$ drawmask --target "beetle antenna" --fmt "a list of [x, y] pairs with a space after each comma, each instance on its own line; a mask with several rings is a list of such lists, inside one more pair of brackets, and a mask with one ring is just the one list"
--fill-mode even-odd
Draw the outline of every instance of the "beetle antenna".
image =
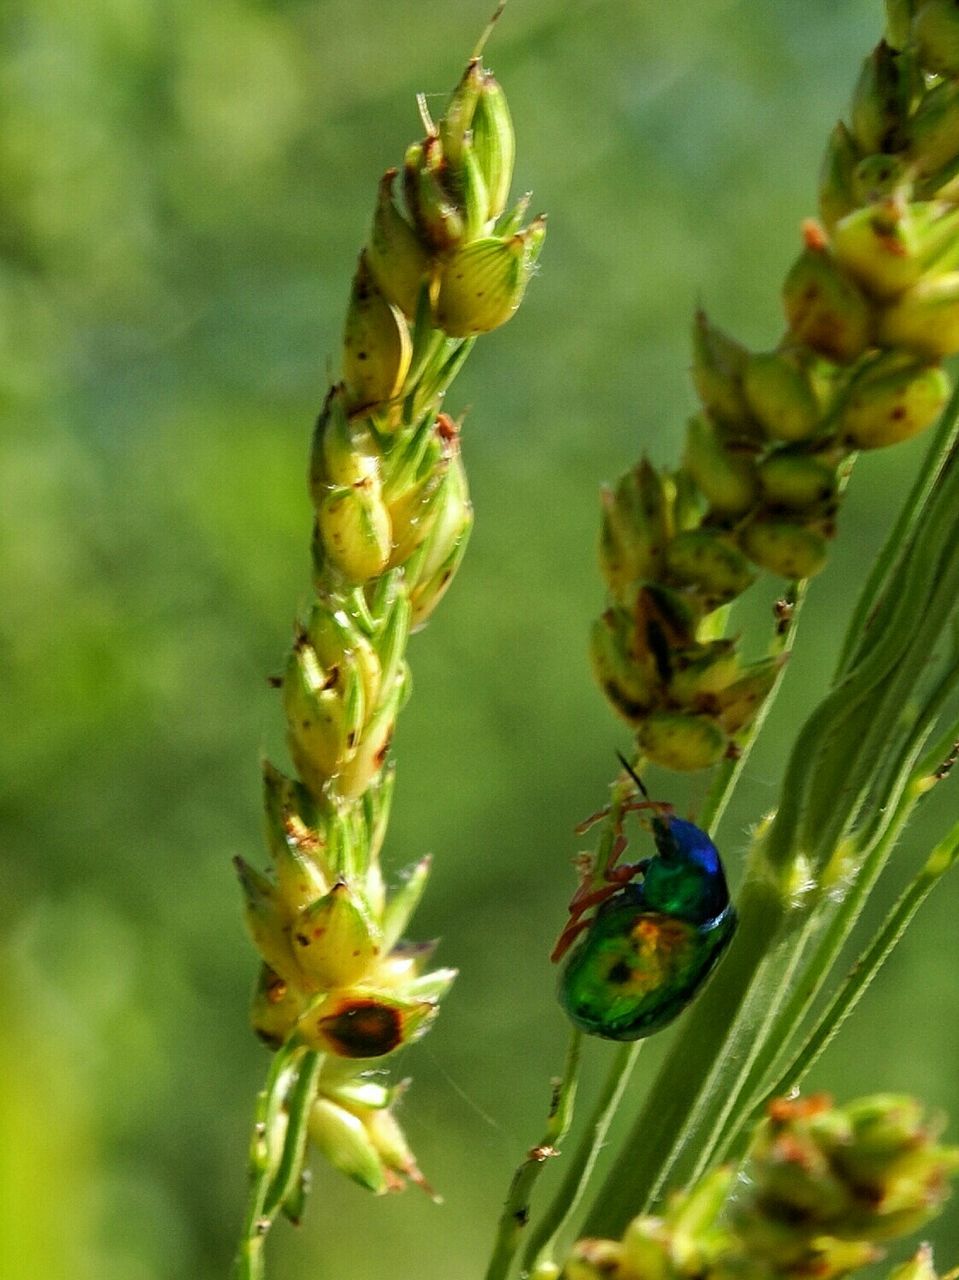
[[627, 773], [636, 784], [640, 792], [648, 802], [651, 798], [647, 789], [639, 776], [621, 753], [617, 750], [616, 754], [619, 761]]

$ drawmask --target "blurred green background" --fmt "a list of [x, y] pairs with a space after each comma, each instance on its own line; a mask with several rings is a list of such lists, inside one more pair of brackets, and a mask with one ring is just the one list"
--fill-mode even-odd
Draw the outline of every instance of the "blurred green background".
[[[280, 711], [265, 678], [279, 667], [295, 610], [307, 600], [309, 516], [303, 477], [309, 430], [335, 362], [348, 284], [380, 174], [419, 133], [415, 91], [445, 96], [487, 16], [488, 0], [7, 0], [0, 17], [0, 588], [3, 1036], [0, 1052], [0, 1271], [6, 1280], [196, 1280], [225, 1276], [241, 1213], [251, 1105], [268, 1060], [245, 1025], [254, 958], [243, 933], [230, 856], [260, 857], [258, 755], [280, 745]], [[446, 1196], [440, 1209], [415, 1192], [377, 1202], [320, 1166], [305, 1228], [276, 1230], [270, 1274], [278, 1279], [478, 1276], [500, 1198], [519, 1154], [537, 1137], [565, 1036], [546, 959], [572, 886], [573, 824], [600, 805], [625, 736], [591, 684], [585, 631], [602, 598], [595, 563], [596, 490], [647, 449], [658, 462], [675, 460], [692, 398], [686, 373], [690, 314], [698, 301], [749, 344], [768, 347], [779, 337], [778, 284], [798, 246], [798, 219], [812, 211], [820, 148], [882, 23], [880, 0], [512, 1], [486, 58], [509, 90], [519, 141], [518, 180], [552, 219], [541, 271], [515, 321], [478, 345], [447, 406], [469, 410], [464, 446], [478, 519], [472, 545], [454, 589], [411, 652], [416, 687], [395, 744], [399, 786], [386, 857], [394, 871], [431, 849], [436, 873], [416, 926], [463, 973], [434, 1031], [397, 1065], [416, 1078], [403, 1117], [426, 1173]], [[959, 1116], [954, 885], [946, 883], [814, 1079], [841, 1094], [907, 1088]], [[785, 690], [724, 827], [722, 844], [734, 878], [749, 827], [772, 804], [789, 740], [826, 681], [848, 605], [925, 442], [861, 460], [828, 573], [817, 583]], [[953, 779], [901, 851], [900, 874], [927, 848], [955, 805]], [[932, 1231], [944, 1267], [959, 1261], [959, 1215], [952, 1209]], [[693, 812], [706, 783], [653, 778], [654, 789]], [[630, 1111], [663, 1049], [649, 1045]], [[769, 591], [745, 612], [765, 628]], [[593, 1045], [588, 1078], [594, 1082], [608, 1047]]]

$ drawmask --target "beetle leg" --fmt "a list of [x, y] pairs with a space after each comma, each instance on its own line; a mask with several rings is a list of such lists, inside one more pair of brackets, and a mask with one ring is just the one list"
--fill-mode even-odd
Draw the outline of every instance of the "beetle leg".
[[609, 805], [591, 815], [579, 823], [574, 829], [574, 834], [579, 835], [586, 834], [595, 824], [609, 815], [610, 812]]
[[[581, 913], [569, 921], [557, 940], [550, 955], [550, 963], [556, 963], [561, 960], [577, 937], [588, 928], [592, 921], [581, 919]], [[587, 910], [590, 903], [584, 905], [583, 910]]]
[[605, 873], [604, 877], [609, 883], [619, 887], [626, 884], [638, 876], [645, 873], [653, 859], [648, 857], [635, 863], [608, 867]]
[[588, 922], [580, 919], [569, 923], [559, 937], [550, 955], [551, 964], [559, 962], [567, 952], [574, 941], [587, 926]]
[[674, 806], [667, 802], [644, 800], [642, 801], [630, 801], [625, 804], [622, 811], [625, 814], [646, 811], [652, 811], [656, 816], [673, 814]]
[[597, 888], [592, 888], [590, 881], [583, 881], [570, 903], [569, 910], [570, 917], [551, 954], [551, 961], [555, 963], [565, 954], [575, 937], [592, 923], [592, 917], [588, 920], [582, 919], [586, 912], [608, 900], [621, 886], [616, 882], [608, 882]]

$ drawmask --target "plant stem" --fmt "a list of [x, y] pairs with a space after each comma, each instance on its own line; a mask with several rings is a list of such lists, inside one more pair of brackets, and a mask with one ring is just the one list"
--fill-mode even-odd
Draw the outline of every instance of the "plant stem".
[[[299, 1170], [306, 1138], [306, 1122], [319, 1068], [320, 1055], [307, 1050], [293, 1037], [274, 1054], [263, 1089], [258, 1094], [250, 1157], [251, 1183], [246, 1215], [234, 1264], [233, 1280], [260, 1280], [264, 1274], [263, 1250], [266, 1237], [288, 1192], [291, 1170]], [[280, 1150], [270, 1148], [285, 1109], [287, 1116]]]
[[530, 1149], [514, 1175], [499, 1222], [492, 1255], [485, 1276], [487, 1280], [503, 1280], [507, 1276], [529, 1218], [529, 1205], [533, 1188], [547, 1162], [559, 1154], [559, 1145], [565, 1137], [572, 1122], [582, 1046], [582, 1032], [575, 1030], [571, 1033], [562, 1077], [555, 1081], [545, 1130], [542, 1139]]
[[524, 1254], [523, 1273], [534, 1277], [545, 1264], [549, 1264], [559, 1235], [578, 1208], [587, 1188], [600, 1152], [605, 1144], [611, 1123], [618, 1110], [642, 1047], [643, 1040], [618, 1046], [605, 1081], [582, 1138], [567, 1167], [563, 1180], [548, 1209], [538, 1223]]
[[288, 1095], [286, 1132], [278, 1168], [269, 1188], [264, 1205], [264, 1214], [273, 1219], [293, 1193], [302, 1174], [310, 1109], [314, 1100], [322, 1055], [310, 1050], [302, 1058], [296, 1080]]
[[876, 975], [899, 941], [919, 908], [943, 875], [954, 865], [959, 853], [959, 823], [934, 849], [924, 867], [902, 894], [853, 968], [810, 1030], [797, 1054], [775, 1083], [767, 1091], [757, 1111], [770, 1099], [796, 1087], [837, 1033], [841, 1026], [853, 1011]]

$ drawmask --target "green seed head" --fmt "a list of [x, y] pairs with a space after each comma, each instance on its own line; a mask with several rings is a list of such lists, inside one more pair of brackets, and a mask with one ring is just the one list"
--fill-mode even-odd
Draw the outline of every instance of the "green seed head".
[[332, 566], [349, 584], [360, 585], [379, 576], [387, 566], [392, 546], [389, 514], [376, 485], [369, 480], [352, 486], [333, 489], [321, 500], [317, 515], [317, 527], [324, 564]]
[[942, 80], [924, 96], [908, 125], [906, 155], [916, 174], [923, 176], [934, 175], [950, 166], [959, 155], [959, 83], [953, 80]]
[[772, 573], [791, 580], [798, 580], [814, 576], [824, 568], [828, 552], [827, 539], [817, 530], [774, 517], [760, 516], [749, 521], [740, 532], [740, 545], [748, 557], [756, 564]]
[[533, 221], [526, 229], [506, 238], [488, 237], [477, 240], [451, 254], [441, 271], [435, 305], [436, 322], [451, 337], [465, 337], [493, 330], [511, 318], [521, 302], [546, 232], [545, 219], [541, 217]]
[[746, 558], [730, 539], [717, 531], [705, 527], [680, 533], [669, 542], [666, 551], [666, 566], [670, 575], [682, 585], [692, 587], [703, 598], [704, 610], [709, 611], [731, 601], [744, 592], [755, 579], [755, 574]]
[[928, 1243], [921, 1244], [916, 1252], [909, 1260], [892, 1270], [889, 1274], [888, 1280], [939, 1280], [934, 1264], [932, 1248]]
[[393, 197], [394, 181], [398, 170], [389, 169], [381, 180], [370, 238], [365, 251], [366, 262], [382, 294], [410, 320], [415, 316], [419, 295], [431, 269], [432, 257], [412, 227], [398, 210]]
[[875, 297], [888, 299], [896, 296], [914, 283], [921, 273], [922, 267], [915, 251], [914, 237], [909, 234], [909, 226], [905, 219], [906, 209], [894, 199], [858, 209], [838, 221], [833, 230], [833, 248], [837, 262]]
[[861, 155], [848, 128], [840, 120], [835, 127], [827, 143], [819, 178], [819, 212], [825, 226], [829, 229], [841, 218], [852, 211], [858, 203], [854, 187], [854, 175]]
[[939, 274], [947, 264], [941, 260], [945, 252], [955, 257], [959, 210], [934, 202], [916, 202], [909, 204], [891, 197], [877, 204], [856, 211], [836, 224], [833, 234], [833, 247], [838, 263], [874, 297], [884, 300], [893, 300], [915, 284], [925, 273], [937, 268]]
[[764, 501], [768, 506], [785, 508], [795, 511], [822, 510], [836, 499], [838, 481], [835, 468], [819, 458], [777, 450], [759, 465], [759, 479]]
[[359, 725], [352, 737], [355, 746], [344, 757], [332, 784], [336, 794], [343, 801], [355, 801], [375, 785], [385, 765], [395, 728], [396, 719], [408, 688], [408, 668], [401, 662], [399, 672], [389, 680], [385, 680], [380, 702], [366, 722]]
[[328, 893], [300, 911], [291, 924], [292, 946], [300, 969], [321, 988], [328, 989], [346, 986], [361, 980], [379, 955], [380, 936], [365, 904], [346, 882], [340, 881]]
[[303, 798], [299, 793], [302, 789], [265, 760], [263, 766], [264, 801], [267, 841], [272, 859], [278, 897], [288, 917], [292, 918], [300, 909], [327, 893], [329, 887], [323, 848], [319, 834], [307, 824], [301, 813]]
[[631, 606], [631, 615], [634, 633], [634, 652], [644, 657], [652, 657], [665, 679], [669, 672], [670, 655], [673, 651], [685, 649], [696, 643], [698, 627], [702, 614], [702, 607], [689, 592], [659, 583], [648, 582], [641, 585]]
[[900, 156], [878, 153], [866, 157], [856, 165], [852, 178], [852, 191], [856, 206], [874, 204], [892, 196], [905, 201], [911, 196], [913, 171]]
[[838, 415], [837, 430], [841, 437], [857, 449], [884, 447], [913, 437], [935, 421], [945, 404], [950, 390], [949, 377], [941, 367], [915, 359], [907, 353], [889, 352], [879, 355], [863, 368], [850, 385]]
[[355, 276], [344, 329], [343, 352], [344, 399], [347, 412], [351, 414], [389, 403], [401, 393], [410, 365], [412, 348], [410, 331], [400, 309], [388, 301], [378, 287], [366, 263], [365, 256], [361, 256], [359, 267]]
[[619, 601], [626, 601], [640, 580], [661, 577], [664, 563], [664, 552], [670, 535], [671, 525], [670, 497], [660, 473], [645, 458], [622, 477], [614, 490], [604, 488], [601, 493], [602, 513], [600, 540], [600, 568], [611, 592]]
[[[622, 1252], [621, 1244], [616, 1241], [586, 1238], [578, 1241], [573, 1247], [561, 1273], [561, 1280], [618, 1280], [623, 1274], [620, 1267]], [[661, 1280], [653, 1272], [649, 1280]]]
[[475, 113], [482, 91], [483, 71], [478, 58], [472, 58], [467, 65], [461, 78], [452, 95], [443, 117], [438, 124], [438, 134], [447, 160], [452, 169], [457, 170], [462, 163], [464, 153], [468, 146]]
[[717, 513], [730, 516], [739, 516], [749, 511], [756, 501], [758, 489], [754, 459], [750, 453], [731, 449], [724, 444], [716, 427], [705, 415], [696, 415], [688, 424], [683, 466]]
[[815, 434], [820, 425], [822, 413], [803, 361], [795, 352], [775, 351], [751, 354], [745, 368], [743, 384], [746, 401], [751, 412], [761, 424], [766, 434], [776, 440], [793, 441], [806, 440]]
[[681, 468], [671, 473], [664, 473], [664, 483], [671, 496], [672, 517], [674, 529], [680, 531], [699, 527], [707, 512], [707, 503], [705, 497], [685, 470]]
[[303, 981], [290, 946], [288, 918], [273, 881], [253, 868], [238, 855], [233, 861], [242, 890], [245, 922], [252, 941], [266, 964], [286, 982], [296, 985]]
[[912, 15], [916, 7], [917, 0], [885, 0], [886, 22], [885, 40], [893, 48], [898, 50], [904, 48], [908, 42], [910, 37]]
[[288, 1037], [304, 1008], [305, 1000], [295, 986], [285, 981], [267, 965], [262, 964], [250, 1009], [251, 1024], [256, 1035], [271, 1049], [279, 1048]]
[[456, 184], [459, 201], [464, 213], [464, 242], [469, 242], [485, 234], [489, 228], [489, 206], [490, 202], [485, 177], [471, 138], [466, 142]]
[[376, 1194], [385, 1194], [389, 1186], [385, 1167], [366, 1128], [358, 1115], [328, 1098], [320, 1096], [314, 1103], [310, 1113], [309, 1128], [310, 1139], [335, 1168], [366, 1189]]
[[627, 1227], [620, 1245], [622, 1264], [621, 1274], [628, 1276], [641, 1276], [645, 1280], [672, 1280], [676, 1273], [676, 1266], [671, 1247], [671, 1234], [665, 1222], [658, 1217], [642, 1216], [633, 1220]]
[[912, 34], [918, 53], [919, 62], [924, 71], [959, 78], [959, 11], [953, 0], [922, 0], [913, 21]]
[[857, 285], [842, 272], [813, 229], [807, 229], [807, 246], [787, 275], [783, 288], [784, 309], [793, 340], [838, 363], [850, 363], [864, 353], [871, 341], [873, 318], [870, 306]]
[[726, 733], [732, 736], [738, 734], [750, 726], [772, 689], [786, 660], [786, 655], [779, 655], [752, 664], [744, 670], [739, 679], [733, 682], [717, 693], [715, 701], [715, 713], [717, 721]]
[[371, 707], [377, 704], [382, 674], [380, 659], [372, 642], [344, 612], [333, 612], [318, 603], [313, 608], [304, 632], [316, 655], [321, 668], [327, 672], [336, 671], [341, 679], [347, 668], [354, 668], [361, 684], [366, 705]]
[[355, 1059], [374, 1059], [384, 1057], [416, 1039], [425, 1032], [439, 1009], [435, 1001], [412, 1000], [389, 994], [372, 992], [359, 988], [336, 992], [312, 1005], [298, 1022], [298, 1031], [304, 1042], [312, 1048], [340, 1058]]
[[472, 120], [473, 146], [485, 180], [489, 201], [487, 217], [495, 220], [505, 211], [512, 179], [515, 154], [515, 138], [506, 96], [501, 86], [491, 74], [484, 73], [478, 99]]
[[362, 692], [355, 669], [324, 669], [306, 635], [299, 635], [291, 651], [283, 681], [283, 702], [287, 723], [287, 739], [292, 758], [303, 780], [314, 795], [322, 795], [330, 778], [334, 777], [354, 749], [350, 739], [358, 735], [362, 717]]
[[930, 360], [943, 358], [959, 351], [959, 270], [922, 279], [880, 314], [877, 337], [880, 345], [891, 348], [902, 348]]
[[629, 723], [636, 726], [657, 703], [662, 688], [652, 654], [637, 653], [632, 618], [624, 609], [608, 609], [593, 625], [590, 640], [590, 654], [595, 678], [615, 711]]
[[458, 448], [453, 448], [442, 480], [431, 500], [430, 527], [426, 538], [407, 563], [406, 571], [413, 617], [412, 624], [414, 628], [422, 626], [447, 590], [464, 553], [473, 522], [473, 515], [465, 472]]
[[722, 639], [693, 646], [690, 650], [676, 654], [673, 673], [668, 686], [669, 699], [684, 709], [699, 712], [706, 711], [715, 706], [716, 697], [731, 684], [735, 682], [741, 671], [735, 640]]
[[746, 1174], [753, 1190], [735, 1206], [735, 1227], [747, 1245], [770, 1258], [774, 1249], [783, 1257], [792, 1249], [797, 1262], [805, 1250], [824, 1237], [869, 1247], [916, 1230], [938, 1211], [948, 1191], [947, 1176], [957, 1168], [957, 1151], [937, 1145], [938, 1127], [928, 1124], [915, 1100], [888, 1095], [860, 1099], [844, 1108], [834, 1108], [824, 1096], [772, 1103], [770, 1117], [758, 1132]]
[[420, 1171], [400, 1125], [391, 1108], [381, 1107], [367, 1110], [364, 1120], [367, 1130], [383, 1164], [387, 1169], [391, 1188], [395, 1189], [402, 1186], [403, 1181], [407, 1180], [422, 1188], [432, 1199], [438, 1199]]
[[894, 49], [881, 41], [865, 61], [854, 92], [851, 110], [852, 131], [858, 146], [863, 154], [890, 150], [922, 87], [920, 76], [912, 56]]
[[311, 497], [316, 509], [331, 488], [365, 482], [377, 482], [380, 474], [381, 451], [366, 420], [349, 419], [345, 404], [344, 388], [341, 384], [331, 389], [315, 427], [311, 449], [309, 480]]
[[466, 235], [465, 217], [449, 185], [450, 177], [440, 138], [431, 135], [421, 143], [412, 144], [407, 150], [404, 162], [403, 180], [407, 206], [419, 238], [434, 251], [446, 251], [460, 244]]
[[653, 764], [680, 772], [690, 772], [712, 767], [723, 755], [727, 746], [727, 736], [719, 726], [707, 716], [668, 711], [657, 711], [648, 716], [639, 727], [636, 736], [639, 749]]
[[459, 452], [458, 425], [445, 414], [440, 414], [426, 433], [428, 437], [424, 446], [420, 445], [411, 453], [410, 466], [399, 463], [383, 492], [391, 521], [393, 544], [390, 567], [405, 565], [419, 548], [429, 539], [436, 523], [449, 500], [445, 483], [450, 467], [457, 465]]
[[693, 355], [692, 376], [696, 390], [705, 411], [715, 421], [734, 432], [749, 435], [749, 415], [743, 393], [742, 381], [748, 353], [744, 347], [708, 321], [704, 311], [700, 309], [696, 313], [693, 330]]

